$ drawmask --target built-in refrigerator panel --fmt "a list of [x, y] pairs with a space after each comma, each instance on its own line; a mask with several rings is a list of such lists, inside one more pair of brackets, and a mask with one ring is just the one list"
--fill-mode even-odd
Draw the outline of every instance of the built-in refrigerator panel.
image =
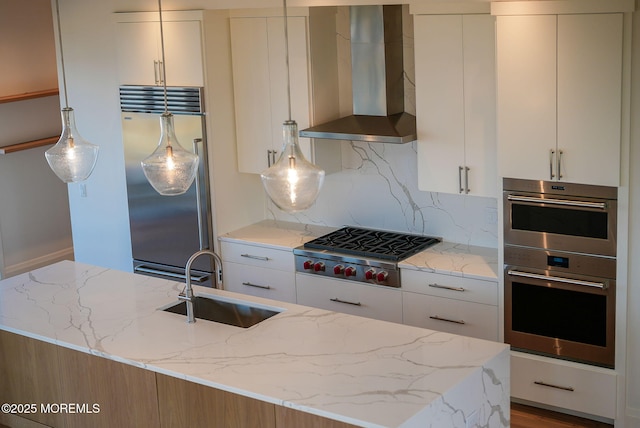
[[[125, 163], [134, 272], [143, 274], [185, 280], [184, 268], [190, 256], [200, 249], [212, 249], [212, 238], [205, 127], [202, 106], [198, 99], [199, 108], [193, 107], [190, 112], [180, 111], [184, 104], [174, 112], [175, 135], [183, 148], [199, 155], [200, 161], [196, 179], [185, 194], [173, 196], [162, 196], [148, 183], [141, 166], [141, 161], [154, 151], [160, 138], [160, 116], [164, 110], [163, 94], [160, 87], [127, 87], [121, 87], [121, 113], [125, 158]], [[193, 263], [192, 278], [194, 283], [212, 286], [213, 261], [203, 255]], [[171, 103], [178, 103], [182, 98], [175, 89], [192, 89], [197, 90], [201, 88], [172, 88]]]

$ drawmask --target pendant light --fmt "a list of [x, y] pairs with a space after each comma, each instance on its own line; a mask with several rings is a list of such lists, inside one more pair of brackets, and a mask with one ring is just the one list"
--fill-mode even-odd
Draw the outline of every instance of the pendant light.
[[157, 146], [153, 153], [141, 162], [144, 174], [151, 185], [159, 194], [166, 196], [173, 196], [185, 193], [189, 188], [194, 180], [197, 171], [199, 160], [198, 156], [184, 149], [179, 143], [175, 134], [174, 125], [174, 117], [168, 110], [164, 43], [163, 24], [161, 0], [158, 1], [162, 62], [163, 71], [164, 101], [165, 111], [160, 117], [161, 135]]
[[60, 24], [59, 0], [55, 0], [56, 10], [63, 83], [65, 103], [65, 107], [61, 111], [63, 129], [60, 137], [56, 144], [45, 152], [45, 157], [51, 169], [65, 183], [85, 181], [90, 175], [96, 165], [99, 147], [85, 140], [79, 133], [75, 125], [74, 110], [69, 108], [62, 39], [62, 32]]
[[267, 195], [277, 207], [286, 212], [297, 212], [309, 208], [316, 200], [324, 181], [325, 171], [305, 159], [299, 145], [298, 138], [298, 127], [296, 122], [291, 119], [291, 99], [289, 57], [287, 12], [286, 0], [283, 0], [284, 19], [285, 55], [286, 63], [287, 79], [288, 120], [283, 123], [283, 144], [280, 156], [276, 162], [269, 168], [261, 173], [261, 179]]

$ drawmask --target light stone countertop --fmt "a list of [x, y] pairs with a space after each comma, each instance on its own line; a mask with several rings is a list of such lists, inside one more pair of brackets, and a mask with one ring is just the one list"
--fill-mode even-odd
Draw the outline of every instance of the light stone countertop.
[[194, 324], [187, 324], [184, 317], [158, 310], [176, 302], [182, 283], [66, 261], [0, 281], [0, 329], [212, 387], [364, 427], [465, 427], [467, 422], [477, 420], [480, 426], [505, 427], [509, 426], [509, 356], [508, 345], [264, 299], [196, 286], [195, 293], [245, 301], [281, 308], [281, 313], [248, 329], [200, 320]]

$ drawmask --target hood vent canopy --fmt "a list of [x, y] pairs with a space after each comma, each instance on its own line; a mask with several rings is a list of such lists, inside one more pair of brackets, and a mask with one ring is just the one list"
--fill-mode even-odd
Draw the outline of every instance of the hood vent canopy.
[[404, 111], [404, 69], [403, 58], [402, 5], [379, 6], [350, 6], [352, 78], [353, 100], [353, 115], [302, 130], [299, 135], [303, 137], [389, 143], [406, 143], [416, 140], [416, 117]]

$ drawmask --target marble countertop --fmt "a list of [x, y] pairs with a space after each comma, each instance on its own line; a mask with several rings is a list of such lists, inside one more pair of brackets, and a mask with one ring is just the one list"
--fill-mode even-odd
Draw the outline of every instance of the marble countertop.
[[[444, 241], [399, 263], [399, 268], [418, 270], [437, 273], [479, 279], [497, 281], [498, 277], [498, 249], [453, 243]], [[245, 243], [287, 250], [292, 249], [310, 240], [338, 229], [338, 227], [328, 227], [289, 222], [266, 220], [223, 235], [219, 239], [223, 241]]]
[[194, 324], [187, 324], [184, 317], [159, 310], [175, 302], [184, 285], [176, 282], [66, 261], [0, 281], [0, 329], [209, 386], [329, 418], [366, 427], [404, 427], [425, 426], [437, 420], [436, 426], [463, 427], [472, 417], [491, 427], [506, 427], [509, 423], [509, 347], [503, 344], [359, 317], [196, 286], [196, 294], [217, 296], [224, 299], [236, 299], [281, 308], [281, 313], [248, 329], [200, 320]]

